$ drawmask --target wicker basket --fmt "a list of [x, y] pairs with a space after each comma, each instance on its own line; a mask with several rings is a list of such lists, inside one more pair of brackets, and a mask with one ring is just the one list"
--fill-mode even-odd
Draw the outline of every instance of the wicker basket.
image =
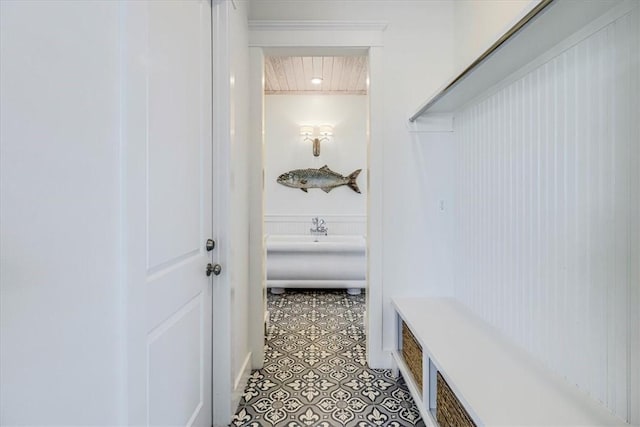
[[423, 387], [423, 366], [422, 368], [423, 355], [421, 347], [407, 326], [403, 321], [402, 324], [402, 351], [403, 357], [418, 386], [418, 390], [422, 391]]
[[471, 426], [475, 427], [476, 425], [444, 379], [439, 371], [437, 374], [437, 386], [436, 413], [437, 421], [440, 427], [464, 427]]

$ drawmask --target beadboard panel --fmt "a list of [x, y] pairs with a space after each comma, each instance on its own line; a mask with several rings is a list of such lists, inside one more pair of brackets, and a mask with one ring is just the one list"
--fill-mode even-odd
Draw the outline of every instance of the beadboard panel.
[[621, 418], [637, 422], [637, 374], [637, 326], [637, 275], [638, 219], [636, 213], [640, 190], [636, 172], [638, 168], [638, 7], [492, 95], [460, 112], [455, 119], [455, 139], [458, 152], [456, 204], [457, 210], [455, 296], [561, 375], [604, 404]]
[[[285, 235], [289, 234], [294, 235], [309, 235], [312, 227], [312, 217], [307, 215], [265, 215], [265, 233], [268, 235]], [[328, 235], [357, 235], [366, 236], [366, 216], [362, 215], [316, 215], [320, 218], [325, 220], [325, 226], [328, 230]]]

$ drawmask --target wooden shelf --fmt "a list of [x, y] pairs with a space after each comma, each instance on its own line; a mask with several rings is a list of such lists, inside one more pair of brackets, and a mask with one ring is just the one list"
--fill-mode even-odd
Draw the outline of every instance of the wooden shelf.
[[620, 4], [618, 0], [543, 0], [467, 68], [419, 107], [408, 121], [413, 122], [425, 113], [452, 113], [546, 52], [609, 10]]
[[[561, 425], [600, 426], [629, 426], [621, 420], [612, 415], [606, 408], [546, 368], [492, 327], [473, 314], [458, 302], [449, 298], [409, 298], [392, 300], [397, 313], [408, 326], [422, 347], [425, 363], [432, 362], [478, 425], [487, 426], [517, 425], [522, 426], [557, 426]], [[407, 382], [412, 381], [403, 363], [401, 355], [393, 354]], [[424, 401], [429, 398], [421, 394], [413, 397], [423, 405], [420, 410], [423, 415], [429, 410]], [[411, 392], [417, 393], [416, 386], [412, 383]]]

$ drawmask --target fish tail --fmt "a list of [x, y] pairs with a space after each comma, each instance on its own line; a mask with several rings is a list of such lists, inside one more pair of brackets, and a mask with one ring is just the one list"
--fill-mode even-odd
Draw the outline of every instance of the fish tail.
[[348, 181], [347, 185], [354, 191], [358, 193], [362, 193], [361, 192], [356, 182], [356, 180], [361, 171], [361, 169], [357, 169], [352, 173], [348, 176], [349, 181]]

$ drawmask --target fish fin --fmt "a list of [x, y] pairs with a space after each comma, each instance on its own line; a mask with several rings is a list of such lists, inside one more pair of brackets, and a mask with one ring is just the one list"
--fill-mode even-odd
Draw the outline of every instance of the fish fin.
[[349, 181], [348, 181], [347, 185], [354, 191], [358, 193], [362, 193], [361, 192], [356, 182], [356, 180], [361, 171], [361, 169], [357, 169], [352, 173], [348, 176]]
[[308, 181], [305, 179], [303, 179], [299, 181], [301, 182], [299, 183], [303, 184], [307, 184]]
[[327, 167], [329, 166], [325, 164], [325, 165], [320, 168], [319, 170], [324, 171], [331, 171], [329, 167]]
[[301, 188], [302, 191], [306, 193], [308, 192], [307, 188]]
[[321, 188], [325, 193], [329, 193], [334, 187], [321, 187]]

